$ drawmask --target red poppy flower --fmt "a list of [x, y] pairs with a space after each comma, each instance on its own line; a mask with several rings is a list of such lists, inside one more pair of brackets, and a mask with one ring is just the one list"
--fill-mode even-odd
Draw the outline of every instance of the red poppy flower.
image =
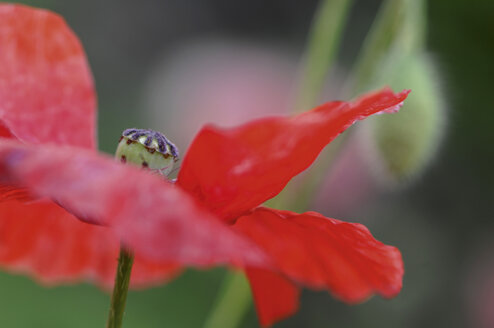
[[294, 312], [298, 305], [299, 286], [328, 290], [336, 297], [348, 303], [360, 302], [375, 293], [388, 297], [396, 296], [402, 285], [403, 265], [399, 251], [374, 239], [367, 229], [360, 224], [346, 223], [311, 212], [302, 214], [265, 208], [261, 204], [279, 193], [291, 178], [307, 168], [327, 144], [351, 124], [372, 114], [397, 110], [409, 92], [394, 93], [388, 89], [365, 95], [353, 102], [331, 102], [294, 117], [270, 117], [228, 129], [206, 126], [198, 133], [185, 157], [177, 181], [173, 184], [143, 170], [119, 163], [95, 150], [95, 100], [93, 84], [83, 50], [78, 40], [60, 17], [47, 11], [15, 5], [0, 5], [0, 192], [0, 263], [5, 268], [28, 273], [43, 281], [56, 282], [80, 279], [91, 279], [103, 285], [112, 283], [119, 245], [123, 243], [135, 252], [136, 262], [132, 276], [134, 286], [167, 279], [184, 265], [200, 267], [225, 264], [245, 269], [250, 281], [261, 323], [267, 325]]

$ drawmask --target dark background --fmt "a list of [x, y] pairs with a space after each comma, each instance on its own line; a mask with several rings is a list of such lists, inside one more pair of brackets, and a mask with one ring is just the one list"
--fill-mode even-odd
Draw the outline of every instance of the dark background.
[[[445, 137], [435, 160], [423, 175], [399, 190], [383, 192], [372, 203], [356, 204], [344, 212], [351, 217], [360, 217], [379, 239], [402, 249], [406, 271], [403, 292], [392, 301], [375, 297], [362, 305], [348, 306], [332, 299], [327, 293], [304, 291], [300, 311], [293, 317], [280, 323], [275, 327], [494, 327], [494, 275], [494, 187], [494, 128], [494, 82], [494, 0], [433, 0], [428, 3], [428, 48], [439, 70], [448, 114]], [[149, 77], [158, 71], [157, 66], [186, 44], [209, 39], [238, 40], [262, 47], [275, 47], [280, 54], [285, 48], [290, 58], [300, 59], [317, 1], [271, 0], [230, 1], [224, 0], [142, 0], [71, 1], [46, 0], [23, 2], [62, 14], [84, 44], [94, 76], [99, 99], [99, 144], [102, 151], [113, 152], [120, 133], [126, 127], [152, 125], [147, 104]], [[92, 285], [52, 287], [40, 286], [28, 278], [2, 272], [0, 276], [0, 326], [5, 327], [104, 327], [109, 296]], [[124, 327], [200, 327], [214, 300], [226, 270], [220, 268], [208, 271], [189, 271], [168, 285], [130, 293]], [[360, 0], [354, 2], [338, 62], [343, 71], [351, 65], [379, 6], [379, 1]], [[255, 312], [251, 309], [242, 327], [257, 327]], [[167, 119], [173, 109], [162, 108], [163, 121]]]

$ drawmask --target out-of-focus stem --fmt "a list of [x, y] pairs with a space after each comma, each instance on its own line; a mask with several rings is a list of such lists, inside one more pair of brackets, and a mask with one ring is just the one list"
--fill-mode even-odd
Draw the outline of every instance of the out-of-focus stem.
[[327, 74], [330, 69], [338, 51], [343, 28], [346, 22], [348, 11], [352, 4], [352, 0], [323, 0], [320, 5], [314, 17], [309, 35], [305, 56], [305, 62], [298, 94], [295, 103], [295, 110], [300, 111], [307, 110], [314, 106], [323, 86]]
[[[382, 5], [363, 44], [359, 54], [351, 76], [353, 83], [351, 89], [353, 94], [361, 91], [371, 83], [383, 61], [390, 52], [397, 44], [401, 43], [401, 47], [405, 45], [403, 38], [408, 37], [402, 33], [406, 24], [410, 22], [408, 10], [409, 5], [414, 3], [412, 10], [422, 11], [422, 0], [386, 0]], [[413, 29], [420, 29], [420, 26], [414, 26]]]
[[352, 136], [351, 131], [346, 131], [332, 142], [330, 146], [323, 152], [302, 182], [300, 186], [296, 190], [296, 194], [292, 193], [291, 197], [292, 201], [289, 206], [289, 210], [300, 213], [308, 210], [320, 187], [322, 182], [336, 159], [343, 149], [347, 140]]
[[120, 328], [122, 324], [126, 301], [130, 280], [134, 256], [131, 252], [127, 250], [122, 245], [120, 252], [114, 287], [111, 302], [107, 325], [107, 328]]
[[219, 297], [214, 305], [211, 315], [208, 317], [203, 327], [206, 328], [235, 328], [240, 324], [251, 304], [251, 297], [249, 284], [245, 276], [242, 272], [229, 272], [223, 283], [222, 287], [219, 293]]
[[[351, 76], [351, 84], [348, 90], [351, 96], [367, 88], [379, 73], [379, 68], [384, 60], [390, 58], [390, 54], [400, 56], [421, 50], [425, 41], [425, 5], [423, 0], [385, 0], [365, 40]], [[305, 211], [316, 193], [328, 170], [352, 134], [350, 129], [340, 136], [324, 151], [308, 173], [299, 184], [287, 189], [269, 204], [275, 207], [287, 209], [285, 204], [289, 204], [290, 209], [296, 212]]]
[[[311, 109], [316, 103], [319, 95], [339, 49], [341, 37], [353, 0], [322, 0], [315, 14], [310, 31], [306, 49], [304, 65], [298, 93], [295, 102], [295, 111], [301, 111]], [[322, 174], [329, 167], [332, 156], [320, 156], [319, 160], [325, 163], [318, 163], [299, 185], [293, 183], [275, 198], [268, 201], [268, 205], [275, 208], [282, 208], [296, 211], [305, 210], [311, 196], [316, 192]]]

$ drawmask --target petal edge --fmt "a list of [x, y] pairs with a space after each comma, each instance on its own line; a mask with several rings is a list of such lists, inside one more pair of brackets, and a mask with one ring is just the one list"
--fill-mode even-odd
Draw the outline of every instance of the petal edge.
[[345, 102], [337, 101], [324, 104], [310, 111], [291, 117], [271, 117], [258, 120], [233, 128], [223, 129], [211, 126], [207, 126], [201, 130], [192, 143], [183, 161], [177, 183], [193, 195], [224, 220], [232, 222], [239, 216], [278, 194], [292, 177], [303, 171], [313, 162], [324, 147], [354, 122], [373, 114], [395, 110], [405, 99], [410, 91], [405, 90], [400, 93], [394, 93], [388, 88], [365, 95], [353, 102]]
[[360, 303], [375, 293], [387, 298], [395, 297], [401, 289], [404, 270], [401, 254], [395, 247], [385, 245], [374, 238], [366, 227], [360, 224], [344, 222], [325, 217], [315, 212], [310, 212], [299, 214], [287, 211], [281, 211], [265, 208], [258, 208], [248, 215], [241, 217], [233, 227], [245, 234], [265, 250], [272, 258], [280, 273], [296, 282], [317, 290], [327, 289], [336, 297], [348, 303]]

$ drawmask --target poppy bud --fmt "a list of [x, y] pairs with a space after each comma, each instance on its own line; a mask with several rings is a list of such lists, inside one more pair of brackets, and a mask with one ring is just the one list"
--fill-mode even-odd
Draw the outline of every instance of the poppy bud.
[[128, 129], [123, 131], [116, 152], [116, 158], [125, 163], [131, 163], [160, 173], [166, 176], [170, 173], [173, 168], [174, 162], [178, 161], [178, 148], [172, 143], [162, 134], [155, 131], [143, 129]]
[[361, 135], [365, 135], [365, 141], [371, 150], [367, 154], [371, 161], [380, 178], [386, 182], [401, 182], [418, 175], [431, 160], [436, 152], [444, 130], [445, 117], [443, 100], [438, 85], [438, 76], [432, 61], [426, 55], [414, 55], [406, 58], [398, 63], [392, 63], [382, 70], [384, 80], [394, 88], [408, 88], [412, 91], [399, 112], [391, 115], [382, 115], [371, 118], [363, 128]]

